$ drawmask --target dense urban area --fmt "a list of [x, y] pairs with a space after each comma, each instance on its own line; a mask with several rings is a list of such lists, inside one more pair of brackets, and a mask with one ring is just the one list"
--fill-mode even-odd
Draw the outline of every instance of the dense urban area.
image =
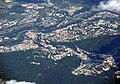
[[[6, 0], [0, 3], [0, 10], [0, 53], [6, 53], [22, 51], [33, 50], [33, 57], [36, 58], [47, 58], [56, 61], [63, 59], [66, 57], [70, 57], [77, 56], [81, 61], [79, 66], [71, 72], [72, 74], [77, 75], [83, 74], [86, 75], [96, 75], [108, 71], [112, 68], [117, 68], [116, 63], [114, 58], [112, 54], [108, 54], [96, 53], [82, 49], [79, 45], [74, 44], [74, 42], [80, 42], [89, 39], [107, 36], [112, 36], [119, 35], [120, 33], [120, 14], [112, 11], [105, 10], [101, 10], [95, 7], [90, 8], [86, 5], [80, 4], [73, 4], [60, 6], [62, 5], [58, 3], [55, 4], [48, 0], [46, 3], [20, 3], [14, 2], [11, 0]], [[40, 63], [38, 62], [34, 62], [34, 61], [30, 64], [36, 65], [40, 65]], [[75, 48], [73, 48], [68, 45], [73, 44], [75, 45], [71, 45]], [[67, 3], [66, 1], [62, 4]], [[96, 41], [99, 42], [100, 40]], [[17, 7], [18, 9], [15, 8]]]

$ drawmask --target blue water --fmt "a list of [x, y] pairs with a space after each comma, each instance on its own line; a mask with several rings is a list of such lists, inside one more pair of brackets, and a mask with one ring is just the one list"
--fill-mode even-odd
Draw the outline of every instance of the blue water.
[[[67, 57], [61, 60], [56, 62], [52, 60], [48, 59], [40, 58], [36, 58], [38, 59], [33, 58], [32, 53], [33, 50], [28, 50], [30, 51], [23, 51], [8, 53], [6, 54], [0, 53], [0, 77], [5, 79], [8, 80], [14, 79], [20, 81], [28, 81], [35, 82], [38, 84], [113, 84], [114, 80], [112, 77], [113, 76], [112, 72], [108, 72], [101, 74], [103, 75], [93, 76], [85, 76], [83, 75], [75, 76], [71, 74], [72, 70], [79, 66], [80, 60], [79, 58], [75, 57]], [[119, 43], [120, 41], [119, 36], [111, 37], [112, 38], [116, 38], [108, 44], [103, 47], [102, 47], [96, 52], [103, 53], [108, 53], [110, 52], [115, 53], [116, 50], [116, 54], [115, 56], [119, 55], [120, 52], [118, 50], [120, 44]], [[42, 64], [40, 65], [31, 65], [30, 62], [33, 61], [39, 62]], [[104, 78], [103, 74], [108, 74], [110, 78]], [[72, 45], [70, 43], [71, 48], [75, 48], [71, 46]], [[74, 46], [77, 44], [72, 44]], [[83, 44], [80, 45], [84, 45], [84, 42]], [[77, 45], [79, 44], [78, 42]], [[116, 49], [117, 47], [117, 51]], [[119, 60], [118, 58], [117, 60]], [[55, 64], [56, 63], [58, 64]]]
[[[15, 1], [25, 2], [38, 3], [38, 2], [41, 3], [46, 1], [48, 0], [17, 0]], [[97, 4], [101, 1], [105, 1], [106, 0], [80, 0], [82, 1], [84, 1], [89, 2], [89, 1], [95, 4]], [[69, 1], [78, 2], [79, 0], [67, 0]], [[50, 0], [53, 1], [58, 1], [56, 0]], [[61, 1], [59, 0], [57, 0], [59, 1]], [[64, 0], [61, 0], [62, 1]]]
[[[51, 60], [47, 59], [35, 59], [31, 58], [27, 59], [25, 58], [29, 56], [32, 57], [31, 54], [31, 49], [30, 51], [22, 52], [16, 52], [5, 54], [0, 54], [0, 61], [1, 59], [0, 68], [0, 75], [1, 77], [7, 80], [14, 79], [20, 81], [33, 81], [37, 83], [38, 84], [112, 84], [113, 81], [109, 79], [105, 79], [104, 77], [100, 76], [83, 76], [85, 75], [76, 76], [72, 75], [71, 72], [74, 69], [72, 68], [76, 68], [79, 64], [80, 59], [73, 57], [68, 57], [62, 60], [57, 62], [57, 64], [54, 64], [55, 62]], [[41, 65], [37, 66], [38, 65], [32, 65], [31, 66], [30, 61], [34, 61], [41, 62]]]
[[[113, 84], [113, 78], [107, 79], [106, 79], [102, 76], [101, 75], [97, 76], [85, 76], [83, 75], [75, 76], [71, 74], [72, 70], [79, 66], [80, 59], [76, 57], [69, 57], [62, 59], [64, 60], [57, 61], [57, 64], [55, 64], [55, 61], [49, 59], [37, 58], [39, 59], [34, 59], [32, 55], [32, 50], [30, 50], [25, 52], [23, 51], [15, 52], [11, 53], [7, 53], [7, 54], [0, 53], [0, 78], [5, 78], [3, 79], [9, 80], [14, 79], [20, 81], [32, 81], [37, 83], [38, 84]], [[120, 47], [119, 49], [120, 43], [120, 38], [118, 35], [118, 37], [107, 45], [103, 46], [101, 46], [99, 50], [93, 52], [104, 53], [108, 53], [115, 54], [117, 60], [118, 62], [120, 59], [120, 58], [118, 58], [117, 59], [117, 55], [119, 57], [120, 52]], [[41, 3], [45, 1], [41, 0], [17, 0], [15, 1], [32, 2], [36, 3], [40, 2]], [[29, 63], [33, 61], [39, 62], [42, 64], [38, 66], [36, 65], [32, 65]], [[87, 50], [88, 48], [84, 45], [84, 41], [83, 43], [77, 43], [77, 45], [78, 45], [83, 48]], [[87, 0], [90, 1], [94, 4], [98, 4], [98, 3], [103, 0]], [[68, 46], [74, 49], [76, 44], [76, 43], [71, 43], [73, 44], [68, 44]], [[109, 74], [110, 72], [106, 74], [108, 74], [112, 77], [113, 74]], [[73, 1], [80, 1], [78, 0], [70, 0]], [[80, 44], [82, 45], [79, 45]]]

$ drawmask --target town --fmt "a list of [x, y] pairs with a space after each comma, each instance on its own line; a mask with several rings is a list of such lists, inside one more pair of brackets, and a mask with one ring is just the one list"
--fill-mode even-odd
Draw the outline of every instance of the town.
[[[81, 61], [80, 65], [75, 69], [72, 72], [72, 74], [77, 75], [81, 74], [88, 75], [94, 75], [99, 74], [103, 72], [105, 72], [116, 66], [115, 61], [112, 55], [106, 54], [99, 54], [84, 50], [78, 46], [74, 45], [75, 50], [63, 43], [66, 43], [71, 44], [71, 42], [76, 42], [97, 37], [110, 36], [119, 35], [120, 33], [120, 18], [119, 14], [111, 12], [112, 11], [104, 11], [92, 10], [85, 9], [84, 10], [85, 6], [81, 4], [75, 5], [71, 4], [67, 7], [63, 8], [59, 7], [59, 4], [54, 4], [51, 2], [35, 4], [36, 3], [15, 3], [13, 4], [12, 0], [5, 0], [6, 3], [9, 3], [9, 5], [0, 5], [0, 8], [2, 8], [4, 12], [0, 13], [0, 25], [0, 53], [5, 53], [22, 51], [33, 50], [34, 56], [32, 57], [39, 58], [40, 56], [43, 58], [47, 58], [56, 61], [60, 60], [66, 57], [77, 56]], [[39, 67], [40, 63], [38, 62], [31, 62], [32, 65], [38, 65]], [[98, 57], [102, 58], [97, 61], [93, 61]], [[16, 12], [15, 7], [19, 8]], [[3, 18], [5, 14], [6, 18]]]

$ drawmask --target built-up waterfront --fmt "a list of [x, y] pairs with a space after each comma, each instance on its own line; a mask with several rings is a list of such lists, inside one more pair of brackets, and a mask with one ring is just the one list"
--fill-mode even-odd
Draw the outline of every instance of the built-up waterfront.
[[[10, 17], [2, 18], [0, 21], [0, 44], [1, 42], [0, 48], [0, 52], [2, 53], [6, 53], [18, 51], [22, 51], [31, 50], [29, 49], [37, 50], [37, 52], [35, 53], [39, 54], [37, 56], [36, 54], [32, 57], [39, 58], [42, 54], [42, 58], [48, 58], [55, 61], [61, 60], [65, 58], [66, 57], [78, 57], [81, 61], [80, 65], [75, 69], [71, 72], [75, 75], [83, 74], [86, 75], [93, 75], [100, 74], [103, 72], [109, 71], [110, 69], [115, 67], [115, 62], [113, 56], [113, 55], [98, 53], [87, 51], [74, 44], [75, 49], [72, 48], [61, 43], [65, 42], [65, 43], [71, 44], [71, 42], [83, 41], [83, 40], [101, 36], [102, 37], [109, 35], [108, 36], [118, 35], [120, 34], [120, 30], [119, 28], [120, 24], [119, 20], [120, 15], [110, 11], [87, 10], [83, 10], [85, 6], [81, 4], [75, 5], [73, 4], [67, 7], [63, 8], [61, 8], [57, 5], [50, 3], [35, 4], [31, 3], [20, 3], [19, 6], [21, 7], [21, 11], [14, 11], [12, 8], [15, 6], [11, 7], [5, 6], [7, 10], [7, 15]], [[23, 38], [23, 40], [17, 44], [13, 44], [15, 43], [14, 41], [18, 40], [18, 42], [20, 38]], [[11, 41], [12, 45], [7, 44], [2, 46], [6, 41]], [[40, 65], [40, 63], [35, 62], [31, 62], [32, 65]], [[12, 33], [16, 35], [11, 36]], [[17, 34], [14, 32], [18, 31], [18, 33]], [[21, 34], [24, 37], [20, 37]], [[98, 57], [101, 59], [96, 59]], [[100, 68], [100, 70], [97, 69]], [[93, 61], [96, 60], [98, 61]]]

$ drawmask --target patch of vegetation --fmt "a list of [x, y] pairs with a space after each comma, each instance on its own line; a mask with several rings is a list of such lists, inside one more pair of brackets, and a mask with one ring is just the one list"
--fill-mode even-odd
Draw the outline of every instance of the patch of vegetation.
[[32, 54], [35, 58], [47, 58], [43, 55], [47, 53], [43, 51], [33, 51]]
[[6, 2], [0, 1], [0, 6], [14, 5], [19, 3], [16, 2]]

